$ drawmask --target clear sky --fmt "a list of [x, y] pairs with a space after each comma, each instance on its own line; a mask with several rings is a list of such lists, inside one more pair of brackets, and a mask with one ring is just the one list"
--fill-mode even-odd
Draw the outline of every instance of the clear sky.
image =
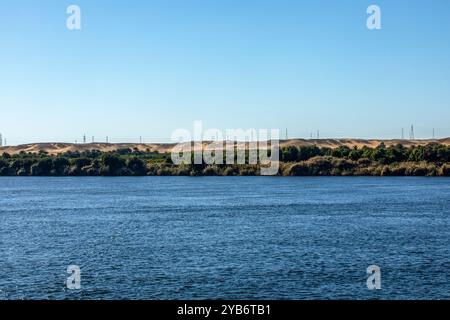
[[[171, 132], [178, 128], [192, 129], [193, 120], [201, 120], [206, 128], [272, 128], [289, 129], [289, 136], [304, 138], [319, 129], [322, 137], [399, 138], [403, 126], [407, 137], [409, 126], [414, 123], [417, 138], [431, 138], [433, 126], [438, 137], [450, 136], [450, 0], [410, 0], [380, 1], [344, 0], [340, 1], [260, 0], [72, 0], [12, 1], [0, 0], [0, 133], [7, 137], [9, 144], [49, 141], [80, 141], [83, 133], [102, 142], [108, 134], [112, 142], [126, 141], [136, 142], [141, 135], [145, 141], [170, 141]], [[66, 9], [71, 4], [80, 5], [82, 30], [70, 32], [66, 27]], [[367, 30], [367, 7], [372, 4], [380, 5], [382, 15], [382, 30]]]

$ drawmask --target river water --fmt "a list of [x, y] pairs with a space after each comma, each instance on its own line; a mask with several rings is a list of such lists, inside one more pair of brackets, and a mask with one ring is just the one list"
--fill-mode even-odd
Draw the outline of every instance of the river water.
[[[1, 177], [0, 182], [0, 299], [450, 299], [450, 178], [382, 177], [61, 177]], [[379, 266], [381, 271], [381, 290], [369, 290], [367, 286], [367, 268], [371, 265]], [[68, 265], [80, 266], [81, 290], [71, 290], [66, 287]]]

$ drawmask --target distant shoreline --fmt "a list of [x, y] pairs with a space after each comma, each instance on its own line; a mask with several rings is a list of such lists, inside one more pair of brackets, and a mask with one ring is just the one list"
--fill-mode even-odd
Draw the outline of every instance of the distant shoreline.
[[[4, 153], [17, 154], [21, 152], [34, 153], [45, 152], [52, 155], [58, 155], [67, 152], [80, 152], [92, 150], [98, 150], [102, 152], [112, 152], [121, 149], [128, 148], [141, 151], [148, 152], [170, 153], [171, 149], [176, 145], [173, 143], [101, 143], [103, 142], [81, 144], [58, 142], [46, 142], [42, 143], [35, 143], [23, 144], [15, 146], [8, 146], [0, 147], [0, 155]], [[365, 146], [373, 148], [383, 143], [388, 147], [398, 144], [404, 145], [405, 147], [416, 146], [423, 146], [432, 143], [438, 143], [446, 146], [450, 146], [450, 137], [439, 139], [419, 139], [415, 140], [397, 139], [354, 139], [350, 138], [336, 139], [294, 139], [280, 140], [280, 147], [284, 147], [293, 146], [297, 147], [310, 146], [316, 146], [320, 148], [336, 148], [341, 146], [345, 146], [350, 148], [355, 147], [361, 148]], [[211, 143], [211, 141], [203, 141], [204, 146]]]
[[[196, 164], [185, 163], [178, 165], [173, 164], [170, 152], [171, 148], [161, 149], [151, 149], [149, 145], [142, 144], [140, 149], [131, 144], [109, 145], [107, 151], [93, 148], [98, 145], [87, 144], [82, 146], [87, 150], [74, 150], [67, 149], [63, 152], [52, 153], [42, 150], [33, 153], [22, 148], [15, 149], [15, 153], [2, 152], [0, 156], [0, 176], [256, 176], [261, 175], [261, 165], [257, 162], [250, 164], [249, 150], [244, 151], [245, 164], [237, 164], [236, 157], [234, 164], [208, 164], [203, 162]], [[349, 147], [342, 142], [339, 146], [329, 147], [330, 143], [321, 147], [311, 142], [297, 146], [298, 140], [287, 140], [280, 143], [278, 161], [274, 162], [278, 170], [277, 176], [450, 176], [450, 144], [444, 144], [422, 140], [410, 141], [410, 145], [387, 143], [381, 141], [375, 148], [366, 145]]]

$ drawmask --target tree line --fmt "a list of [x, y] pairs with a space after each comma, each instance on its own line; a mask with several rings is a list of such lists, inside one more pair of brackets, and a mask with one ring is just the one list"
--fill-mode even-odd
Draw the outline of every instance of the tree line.
[[435, 143], [422, 146], [416, 146], [406, 147], [402, 144], [398, 144], [387, 147], [382, 142], [378, 147], [372, 148], [365, 146], [361, 148], [342, 146], [335, 148], [320, 148], [316, 146], [305, 146], [299, 147], [291, 146], [281, 149], [281, 158], [283, 162], [301, 161], [305, 161], [317, 156], [325, 156], [356, 161], [362, 159], [366, 159], [377, 162], [381, 164], [390, 164], [398, 162], [419, 162], [423, 161], [432, 162], [450, 162], [450, 147], [440, 144]]
[[[11, 155], [4, 152], [0, 157], [0, 176], [134, 176], [157, 175], [164, 176], [168, 175], [197, 176], [220, 175], [226, 176], [239, 175], [260, 175], [260, 164], [240, 164], [232, 165], [220, 164], [208, 165], [204, 163], [198, 164], [173, 165], [170, 154], [132, 149], [119, 149], [112, 152], [103, 152], [96, 150], [77, 152], [68, 152], [58, 155], [50, 155], [45, 152], [33, 153], [22, 153]], [[450, 147], [439, 144], [430, 144], [423, 146], [406, 147], [400, 144], [386, 147], [383, 143], [374, 148], [366, 147], [362, 148], [342, 146], [335, 148], [320, 148], [316, 146], [290, 146], [281, 148], [279, 156], [280, 162], [279, 175], [290, 176], [338, 175], [415, 176], [450, 176]]]

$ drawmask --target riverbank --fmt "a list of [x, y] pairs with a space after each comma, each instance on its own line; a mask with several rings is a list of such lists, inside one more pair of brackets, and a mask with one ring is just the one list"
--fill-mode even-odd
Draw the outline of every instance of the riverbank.
[[[249, 164], [249, 150], [245, 152], [245, 164], [189, 164], [174, 165], [170, 153], [161, 153], [148, 150], [144, 151], [136, 149], [125, 148], [109, 152], [104, 152], [97, 150], [91, 150], [80, 152], [68, 152], [58, 155], [49, 154], [45, 152], [12, 154], [4, 153], [0, 157], [0, 176], [158, 176], [252, 176], [260, 175], [261, 167], [259, 163]], [[278, 169], [277, 175], [282, 176], [450, 176], [450, 146], [434, 143], [423, 146], [414, 146], [406, 147], [400, 144], [387, 146], [382, 143], [375, 148], [361, 147], [363, 148], [342, 146], [335, 148], [321, 148], [315, 145], [299, 147], [292, 146], [282, 147], [279, 151], [278, 160], [274, 163]], [[238, 155], [235, 153], [235, 163]]]

